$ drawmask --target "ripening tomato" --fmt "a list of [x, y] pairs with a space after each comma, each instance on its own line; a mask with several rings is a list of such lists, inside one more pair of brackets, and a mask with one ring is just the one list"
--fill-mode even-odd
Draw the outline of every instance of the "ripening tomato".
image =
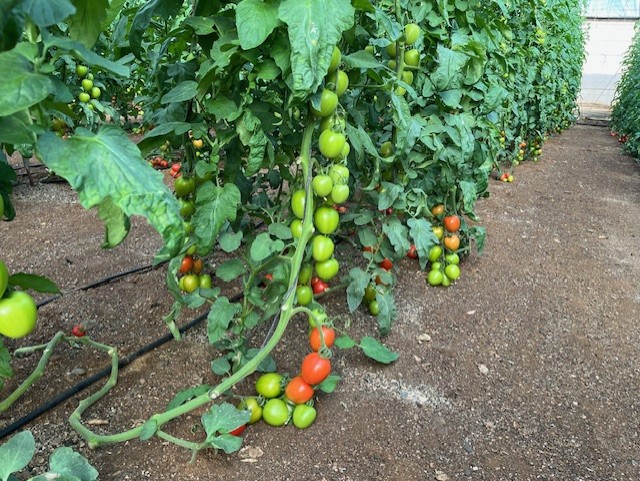
[[201, 139], [193, 139], [192, 144], [195, 149], [201, 149], [204, 145], [204, 141]]
[[434, 226], [433, 225], [432, 230], [434, 234], [438, 240], [442, 240], [442, 239], [444, 235], [444, 228], [441, 226]]
[[380, 263], [380, 267], [388, 271], [389, 271], [393, 268], [393, 264], [391, 260], [387, 258], [386, 258]]
[[319, 138], [319, 149], [322, 154], [328, 158], [331, 159], [338, 157], [341, 153], [346, 143], [346, 139], [345, 134], [328, 129], [322, 132]]
[[418, 258], [418, 254], [416, 246], [413, 244], [412, 244], [409, 249], [406, 256], [412, 259], [416, 259]]
[[200, 274], [203, 268], [203, 260], [201, 259], [194, 259], [193, 262], [193, 272], [196, 274]]
[[451, 232], [455, 232], [460, 228], [461, 222], [459, 216], [455, 215], [449, 215], [451, 216], [446, 216], [444, 219], [444, 226], [447, 231]]
[[[322, 346], [320, 332], [316, 326], [311, 331], [309, 335], [309, 342], [312, 350], [317, 352]], [[334, 329], [323, 325], [321, 331], [323, 335], [325, 344], [327, 348], [332, 347], [334, 343], [336, 335]]]
[[313, 396], [314, 392], [313, 388], [303, 380], [301, 376], [296, 376], [286, 385], [285, 394], [286, 398], [295, 404], [303, 404], [310, 400]]
[[303, 359], [301, 366], [301, 377], [306, 383], [312, 386], [318, 385], [327, 378], [331, 370], [331, 364], [329, 359], [321, 357], [317, 352], [312, 352]]
[[299, 404], [294, 408], [293, 412], [292, 419], [294, 426], [300, 429], [305, 429], [311, 425], [316, 420], [317, 413], [315, 408], [306, 404]]
[[316, 295], [322, 293], [329, 288], [328, 284], [322, 280], [318, 278], [313, 278], [318, 280], [315, 283], [312, 278], [311, 285], [314, 294]]
[[432, 207], [431, 211], [434, 216], [439, 216], [443, 214], [445, 209], [443, 204], [439, 204]]
[[257, 393], [267, 399], [275, 398], [280, 395], [282, 391], [281, 382], [282, 384], [282, 376], [277, 373], [270, 372], [262, 374], [257, 380], [255, 386]]
[[188, 255], [186, 255], [183, 259], [180, 266], [179, 271], [180, 273], [185, 274], [189, 272], [193, 269], [194, 265], [194, 261], [192, 256]]
[[453, 252], [457, 251], [460, 245], [460, 239], [457, 235], [453, 234], [444, 238], [444, 245], [446, 249]]

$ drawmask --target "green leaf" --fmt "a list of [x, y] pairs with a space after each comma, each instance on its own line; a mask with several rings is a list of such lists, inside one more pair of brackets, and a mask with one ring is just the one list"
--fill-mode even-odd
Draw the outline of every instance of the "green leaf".
[[189, 100], [195, 97], [197, 92], [198, 83], [191, 80], [181, 82], [164, 95], [161, 99], [161, 104], [166, 104], [174, 102], [181, 102]]
[[[145, 162], [135, 144], [117, 126], [105, 125], [95, 134], [83, 128], [78, 128], [74, 136], [66, 140], [62, 140], [52, 133], [45, 133], [36, 144], [36, 153], [43, 163], [57, 174], [66, 179], [78, 193], [80, 202], [84, 208], [89, 209], [100, 206], [109, 207], [112, 216], [117, 219], [120, 210], [127, 216], [143, 215], [161, 235], [170, 254], [176, 254], [183, 245], [184, 228], [177, 201], [163, 181], [163, 175], [156, 171]], [[103, 208], [102, 214], [107, 214]]]
[[195, 16], [197, 17], [188, 17], [184, 20], [183, 24], [192, 28], [197, 35], [209, 35], [215, 32], [215, 24], [214, 20], [210, 18], [201, 17]]
[[75, 7], [76, 11], [67, 21], [69, 28], [69, 37], [79, 42], [88, 48], [92, 48], [95, 44], [99, 36], [103, 29], [102, 24], [107, 19], [107, 11], [109, 4], [109, 0], [72, 0]]
[[15, 145], [20, 144], [32, 144], [35, 139], [32, 129], [29, 124], [29, 120], [27, 111], [21, 111], [5, 117], [0, 117], [0, 143], [3, 143]]
[[11, 355], [8, 349], [4, 345], [2, 338], [0, 338], [0, 391], [2, 391], [4, 384], [4, 380], [13, 377], [14, 373], [10, 363], [11, 361]]
[[349, 310], [350, 312], [354, 312], [361, 304], [364, 296], [365, 288], [369, 285], [370, 279], [369, 274], [362, 269], [357, 267], [350, 269], [349, 274], [350, 282], [347, 288], [347, 298]]
[[388, 182], [382, 182], [382, 186], [383, 188], [379, 196], [378, 203], [378, 210], [384, 210], [393, 206], [394, 202], [398, 199], [403, 192], [402, 186]]
[[15, 435], [0, 447], [0, 480], [7, 481], [10, 475], [21, 470], [27, 466], [35, 453], [35, 440], [31, 431], [24, 431]]
[[214, 374], [221, 376], [225, 375], [231, 372], [231, 365], [227, 357], [222, 356], [216, 359], [211, 362], [211, 369]]
[[0, 117], [8, 116], [37, 104], [44, 100], [53, 90], [53, 83], [49, 77], [34, 72], [33, 63], [25, 56], [31, 47], [19, 43], [13, 50], [0, 53], [0, 72], [2, 72], [2, 87], [0, 91]]
[[95, 481], [98, 477], [99, 473], [88, 461], [87, 459], [69, 447], [59, 447], [51, 455], [49, 463], [50, 465], [50, 472], [65, 476], [74, 477], [81, 481]]
[[282, 0], [279, 9], [279, 17], [288, 27], [288, 35], [291, 48], [291, 67], [293, 75], [293, 86], [294, 94], [299, 97], [306, 97], [320, 86], [327, 72], [334, 47], [342, 37], [342, 33], [353, 25], [355, 11], [348, 0]]
[[[271, 355], [267, 355], [259, 364], [256, 369], [256, 371], [261, 372], [275, 372], [277, 368], [276, 363], [274, 359]], [[256, 348], [251, 348], [246, 351], [245, 360], [248, 362], [260, 353], [260, 349]], [[258, 321], [259, 317], [254, 311], [250, 314], [255, 314], [254, 318]], [[245, 328], [250, 328], [251, 324], [245, 321]], [[255, 327], [256, 323], [251, 327]]]
[[468, 56], [463, 53], [454, 51], [445, 47], [440, 43], [437, 48], [437, 59], [438, 65], [435, 70], [431, 75], [431, 80], [437, 91], [444, 91], [460, 87], [462, 79], [462, 70], [468, 60]]
[[145, 422], [140, 433], [140, 440], [144, 441], [149, 439], [154, 436], [158, 429], [157, 421], [150, 419]]
[[109, 0], [109, 5], [107, 11], [106, 16], [102, 23], [101, 28], [102, 31], [106, 30], [117, 17], [121, 12], [123, 5], [129, 0]]
[[221, 187], [210, 183], [206, 183], [197, 190], [196, 203], [196, 212], [193, 217], [192, 222], [195, 226], [196, 235], [201, 239], [201, 247], [209, 251], [216, 241], [221, 229], [226, 222], [235, 220], [241, 200], [241, 195], [238, 187], [234, 184], [226, 184]]
[[268, 140], [260, 124], [260, 120], [248, 110], [237, 124], [236, 130], [243, 145], [249, 147], [249, 156], [247, 160], [247, 166], [245, 170], [245, 174], [248, 178], [258, 172], [262, 166], [264, 158], [265, 150], [268, 144]]
[[407, 224], [409, 227], [409, 233], [418, 252], [421, 268], [424, 269], [428, 260], [428, 254], [430, 249], [440, 242], [433, 232], [431, 223], [424, 218], [414, 219], [407, 219]]
[[23, 12], [39, 27], [49, 27], [63, 21], [69, 16], [73, 14], [76, 10], [72, 3], [68, 0], [24, 0], [19, 8]]
[[110, 246], [115, 246], [120, 244], [126, 237], [130, 228], [130, 220], [119, 207], [112, 202], [111, 199], [105, 199], [105, 201], [98, 206], [98, 214], [105, 224], [105, 238], [102, 244], [102, 247], [107, 248]]
[[208, 99], [205, 103], [206, 108], [209, 113], [215, 116], [218, 121], [234, 121], [241, 115], [242, 111], [238, 107], [234, 101], [222, 95], [220, 95], [213, 99]]
[[237, 5], [236, 12], [236, 23], [240, 45], [245, 50], [249, 50], [262, 44], [279, 24], [278, 11], [281, 2], [265, 3], [261, 0], [243, 0]]
[[279, 239], [284, 240], [288, 240], [292, 238], [292, 235], [290, 227], [282, 223], [274, 223], [270, 224], [268, 230], [270, 234]]
[[208, 337], [211, 344], [213, 344], [219, 340], [226, 332], [232, 320], [242, 309], [240, 304], [234, 303], [230, 303], [228, 298], [224, 296], [220, 296], [213, 304], [207, 318], [208, 320]]
[[383, 64], [378, 61], [376, 57], [367, 51], [362, 50], [346, 56], [342, 58], [346, 66], [350, 68], [375, 69], [379, 69], [383, 67]]
[[[397, 317], [397, 312], [394, 298], [390, 292], [376, 292], [376, 300], [378, 303], [380, 311], [377, 318], [379, 334], [386, 335], [390, 330], [392, 322]], [[384, 283], [384, 275], [381, 275]]]
[[355, 347], [357, 344], [353, 339], [348, 336], [344, 335], [335, 339], [334, 344], [336, 346], [340, 349], [349, 349]]
[[367, 336], [361, 339], [359, 346], [363, 351], [366, 356], [378, 362], [385, 364], [389, 364], [398, 359], [399, 355], [390, 350], [373, 337]]
[[208, 384], [203, 384], [194, 387], [183, 390], [176, 394], [172, 400], [167, 406], [166, 411], [171, 410], [207, 392], [212, 388]]
[[221, 234], [218, 240], [220, 247], [223, 251], [229, 253], [233, 252], [239, 248], [242, 242], [244, 232], [240, 231], [236, 233], [226, 232]]
[[225, 282], [229, 282], [244, 274], [246, 270], [245, 266], [242, 260], [238, 259], [233, 259], [226, 261], [219, 265], [215, 272], [216, 276]]
[[148, 0], [141, 5], [133, 20], [129, 34], [129, 43], [132, 51], [136, 57], [141, 58], [142, 54], [142, 41], [144, 33], [151, 23], [152, 18], [156, 16], [167, 21], [169, 18], [178, 14], [183, 6], [183, 2], [172, 0]]
[[325, 393], [329, 394], [335, 391], [335, 389], [341, 378], [340, 376], [334, 374], [330, 374], [321, 384], [317, 386], [317, 389]]
[[247, 410], [239, 410], [234, 406], [226, 402], [222, 404], [213, 404], [209, 410], [201, 416], [201, 420], [206, 433], [207, 433], [206, 443], [211, 446], [217, 449], [222, 449], [225, 453], [229, 454], [238, 450], [242, 444], [242, 438], [228, 434], [230, 432], [247, 423], [250, 418], [250, 412]]
[[285, 245], [283, 241], [279, 240], [273, 240], [268, 233], [261, 233], [256, 238], [252, 244], [250, 250], [251, 259], [257, 262], [262, 261], [275, 253], [283, 251]]
[[56, 294], [61, 294], [61, 292], [56, 284], [48, 278], [32, 274], [22, 273], [14, 273], [9, 278], [9, 285], [21, 287], [24, 290], [31, 289], [37, 292]]
[[408, 251], [410, 247], [410, 243], [408, 239], [408, 229], [399, 219], [392, 217], [387, 220], [383, 225], [383, 231], [387, 236], [396, 254], [405, 255]]

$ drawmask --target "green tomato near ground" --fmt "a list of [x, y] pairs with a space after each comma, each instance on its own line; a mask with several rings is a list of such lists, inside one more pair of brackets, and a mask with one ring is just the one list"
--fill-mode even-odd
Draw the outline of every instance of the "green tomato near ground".
[[334, 85], [334, 90], [337, 96], [341, 97], [347, 89], [349, 85], [349, 80], [348, 76], [345, 72], [341, 70], [337, 70], [337, 71], [329, 75], [327, 79], [327, 82]]
[[293, 411], [292, 419], [294, 426], [300, 429], [305, 429], [309, 427], [315, 420], [317, 416], [317, 413], [315, 408], [306, 404], [297, 404]]
[[246, 410], [250, 412], [250, 418], [248, 422], [250, 424], [254, 424], [259, 421], [262, 417], [262, 408], [255, 397], [246, 397], [238, 404], [237, 408], [240, 410]]
[[409, 46], [414, 44], [418, 39], [420, 35], [421, 31], [420, 27], [416, 23], [412, 23], [405, 25], [404, 30], [405, 40], [405, 44]]
[[451, 253], [446, 255], [445, 256], [445, 260], [447, 264], [449, 264], [458, 265], [460, 260], [459, 255], [456, 253]]
[[350, 172], [348, 168], [341, 164], [332, 164], [329, 170], [329, 175], [333, 181], [334, 186], [337, 185], [347, 184], [349, 179]]
[[212, 278], [210, 274], [201, 274], [199, 277], [199, 287], [208, 289], [212, 288]]
[[84, 103], [89, 102], [90, 98], [90, 96], [89, 94], [85, 92], [81, 92], [78, 96], [78, 99], [82, 102]]
[[330, 194], [333, 187], [333, 181], [329, 175], [325, 174], [319, 174], [314, 177], [312, 181], [312, 185], [315, 195], [322, 197], [326, 197]]
[[380, 313], [380, 309], [379, 304], [376, 300], [374, 300], [370, 302], [368, 306], [369, 312], [371, 315], [376, 316]]
[[81, 85], [84, 91], [86, 92], [90, 92], [94, 85], [92, 80], [86, 78], [82, 80]]
[[277, 373], [265, 373], [260, 376], [256, 382], [255, 387], [257, 393], [267, 399], [274, 398], [278, 396], [282, 393], [282, 376]]
[[416, 49], [412, 49], [405, 52], [404, 57], [405, 64], [413, 67], [417, 67], [419, 65], [420, 57], [419, 51]]
[[429, 256], [428, 254], [429, 261], [433, 263], [434, 262], [438, 261], [443, 252], [442, 246], [436, 245], [429, 250]]
[[269, 399], [264, 406], [262, 410], [262, 416], [265, 422], [271, 426], [278, 427], [285, 425], [289, 417], [289, 410], [285, 402], [282, 399], [276, 398], [274, 399]]
[[460, 269], [458, 265], [454, 264], [450, 264], [445, 267], [445, 273], [446, 277], [453, 281], [457, 280], [460, 276]]
[[435, 286], [442, 284], [444, 276], [442, 272], [441, 271], [432, 269], [428, 274], [427, 281], [430, 285]]
[[321, 206], [314, 211], [314, 224], [320, 233], [327, 235], [335, 232], [339, 224], [339, 215], [337, 211], [331, 207], [327, 206]]
[[438, 261], [437, 262], [433, 262], [431, 265], [431, 270], [435, 270], [442, 271], [442, 263]]
[[365, 302], [369, 303], [374, 300], [375, 300], [376, 296], [376, 291], [375, 287], [371, 284], [369, 284], [365, 289], [363, 298]]
[[291, 206], [293, 214], [299, 219], [303, 219], [305, 210], [306, 198], [305, 200], [306, 195], [305, 190], [301, 189], [295, 191], [292, 196], [291, 201]]
[[334, 243], [330, 238], [323, 235], [316, 235], [312, 240], [312, 256], [316, 262], [323, 262], [331, 258], [334, 252], [335, 247]]
[[328, 89], [323, 89], [320, 100], [319, 109], [311, 105], [311, 110], [316, 116], [321, 117], [326, 117], [330, 115], [335, 111], [338, 104], [338, 95], [334, 92]]
[[330, 198], [332, 202], [336, 204], [340, 204], [344, 203], [348, 199], [350, 192], [348, 185], [334, 185], [331, 191]]
[[449, 287], [451, 284], [451, 280], [445, 275], [444, 274], [442, 281], [441, 286], [445, 287]]
[[338, 47], [334, 46], [332, 53], [331, 61], [328, 69], [328, 73], [331, 73], [337, 70], [340, 64], [341, 60], [341, 53]]
[[305, 285], [297, 286], [296, 293], [297, 303], [302, 306], [306, 306], [310, 304], [313, 299], [313, 292], [310, 286]]
[[8, 281], [9, 275], [8, 270], [5, 263], [1, 260], [0, 261], [0, 297], [1, 299], [5, 292], [8, 285]]
[[189, 274], [184, 276], [180, 280], [179, 287], [187, 293], [192, 293], [200, 287], [200, 280], [198, 275], [194, 274]]
[[87, 75], [88, 71], [88, 67], [77, 63], [75, 71], [78, 76], [78, 77], [83, 78]]
[[331, 258], [322, 262], [317, 262], [315, 266], [316, 273], [320, 279], [326, 282], [330, 280], [338, 274], [339, 268], [339, 263], [336, 258]]
[[38, 313], [36, 303], [30, 295], [21, 291], [13, 291], [0, 300], [0, 335], [15, 339], [24, 337], [31, 333], [35, 328]]
[[319, 150], [324, 156], [330, 159], [338, 157], [341, 153], [346, 143], [346, 138], [344, 134], [327, 129], [320, 134], [319, 141]]

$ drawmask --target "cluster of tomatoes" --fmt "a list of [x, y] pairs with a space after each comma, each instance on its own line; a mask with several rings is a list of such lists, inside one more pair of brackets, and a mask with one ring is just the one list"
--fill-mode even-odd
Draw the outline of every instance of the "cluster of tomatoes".
[[[250, 418], [248, 424], [253, 424], [262, 419], [269, 425], [277, 427], [283, 426], [291, 421], [297, 428], [304, 429], [308, 427], [315, 421], [317, 413], [312, 400], [317, 388], [329, 375], [331, 371], [331, 364], [329, 358], [324, 355], [333, 344], [336, 336], [334, 329], [325, 325], [321, 325], [321, 331], [315, 325], [315, 320], [309, 319], [310, 325], [313, 325], [309, 335], [309, 343], [312, 350], [302, 361], [299, 374], [290, 379], [278, 373], [266, 373], [261, 375], [256, 382], [255, 387], [258, 396], [245, 397], [238, 405], [238, 409], [250, 411]], [[235, 436], [239, 435], [246, 429], [246, 424], [231, 432]], [[315, 311], [321, 318], [327, 315], [320, 311]]]
[[164, 157], [160, 155], [156, 155], [149, 159], [149, 163], [153, 168], [158, 169], [164, 169], [168, 168], [169, 164], [169, 163]]
[[618, 134], [617, 132], [613, 131], [611, 131], [610, 134], [613, 137], [617, 137], [618, 141], [623, 144], [625, 144], [628, 140], [628, 135], [624, 134]]
[[196, 246], [191, 246], [183, 258], [179, 269], [179, 273], [181, 276], [179, 279], [179, 286], [181, 290], [187, 293], [193, 292], [199, 288], [206, 288], [210, 289], [212, 286], [212, 275], [203, 272], [204, 264], [203, 260], [195, 256]]
[[33, 298], [26, 292], [15, 290], [9, 287], [9, 272], [4, 262], [0, 259], [0, 335], [12, 338], [21, 338], [26, 336], [32, 332], [35, 328], [38, 314], [36, 304]]
[[457, 252], [460, 246], [460, 239], [458, 232], [461, 225], [461, 221], [459, 216], [455, 214], [445, 215], [445, 208], [441, 203], [432, 208], [432, 213], [437, 221], [441, 220], [443, 225], [434, 225], [432, 228], [435, 235], [438, 239], [440, 243], [432, 247], [429, 252], [430, 271], [427, 276], [427, 281], [430, 285], [435, 286], [441, 285], [447, 287], [457, 280], [460, 275], [460, 270], [459, 265], [460, 259]]
[[[414, 75], [411, 69], [415, 69], [419, 66], [420, 58], [419, 50], [415, 48], [409, 48], [404, 50], [402, 58], [403, 68], [400, 76], [400, 80], [409, 85], [413, 84]], [[421, 29], [417, 24], [409, 23], [404, 26], [404, 34], [401, 40], [405, 47], [412, 47], [421, 35]], [[391, 70], [398, 70], [399, 52], [397, 42], [392, 42], [385, 48], [389, 58], [387, 65]], [[397, 85], [394, 91], [397, 96], [405, 96], [406, 90], [402, 85]], [[369, 46], [365, 49], [371, 53], [374, 53], [373, 46]]]
[[76, 65], [76, 75], [81, 79], [81, 86], [82, 90], [78, 95], [78, 99], [81, 103], [86, 104], [87, 109], [94, 110], [94, 105], [89, 101], [99, 99], [102, 93], [100, 88], [93, 83], [94, 78], [93, 74], [89, 71], [88, 67], [80, 64]]
[[506, 171], [502, 173], [499, 178], [502, 182], [513, 182], [514, 180], [514, 175]]

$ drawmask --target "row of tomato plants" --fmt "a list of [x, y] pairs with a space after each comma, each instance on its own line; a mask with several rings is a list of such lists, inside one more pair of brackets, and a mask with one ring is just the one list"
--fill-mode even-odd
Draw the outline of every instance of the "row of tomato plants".
[[638, 88], [640, 81], [640, 24], [636, 24], [636, 33], [624, 60], [624, 72], [617, 86], [612, 112], [611, 124], [613, 136], [617, 136], [620, 142], [624, 144], [624, 149], [636, 158], [640, 160], [640, 92]]
[[[183, 309], [210, 306], [207, 335], [220, 354], [212, 363], [214, 373], [225, 376], [219, 386], [190, 391], [166, 412], [155, 415], [144, 426], [112, 436], [95, 435], [72, 415], [72, 424], [94, 445], [156, 435], [197, 450], [212, 446], [231, 451], [241, 446], [233, 432], [249, 418], [231, 417], [238, 426], [218, 425], [222, 405], [212, 404], [205, 443], [191, 443], [171, 437], [160, 428], [169, 420], [216, 399], [256, 370], [275, 370], [270, 354], [294, 315], [306, 315], [319, 333], [331, 327], [331, 315], [322, 305], [320, 296], [345, 287], [349, 311], [364, 305], [376, 318], [379, 332], [386, 335], [396, 315], [393, 266], [402, 257], [416, 258], [430, 285], [449, 286], [461, 275], [459, 264], [475, 248], [482, 252], [486, 234], [473, 211], [477, 198], [487, 195], [490, 175], [527, 159], [537, 160], [547, 136], [568, 127], [573, 120], [583, 54], [578, 0], [458, 1], [368, 0], [189, 2], [156, 1], [86, 5], [81, 12], [68, 0], [59, 0], [57, 10], [17, 0], [6, 11], [7, 36], [3, 38], [0, 68], [9, 73], [7, 86], [0, 94], [0, 141], [8, 152], [34, 153], [47, 167], [68, 180], [85, 208], [96, 207], [106, 226], [105, 247], [117, 246], [128, 234], [130, 215], [144, 215], [166, 240], [155, 261], [168, 261], [167, 286], [176, 301], [164, 320], [177, 339], [180, 335], [175, 322]], [[359, 346], [369, 357], [391, 363], [396, 356], [368, 335], [358, 343], [344, 334], [334, 344], [341, 348]], [[16, 215], [10, 199], [13, 170], [0, 158], [2, 213], [9, 220]], [[248, 344], [249, 331], [271, 322], [270, 336], [259, 349]], [[134, 146], [121, 126], [142, 117], [143, 139]], [[173, 193], [144, 158], [150, 156], [157, 168], [172, 163]], [[315, 384], [302, 379], [305, 393], [333, 390], [337, 377]], [[241, 283], [244, 296], [236, 303], [224, 295], [227, 283]], [[322, 335], [316, 365], [325, 365], [331, 351]], [[342, 246], [357, 247], [362, 259], [345, 260]]]

